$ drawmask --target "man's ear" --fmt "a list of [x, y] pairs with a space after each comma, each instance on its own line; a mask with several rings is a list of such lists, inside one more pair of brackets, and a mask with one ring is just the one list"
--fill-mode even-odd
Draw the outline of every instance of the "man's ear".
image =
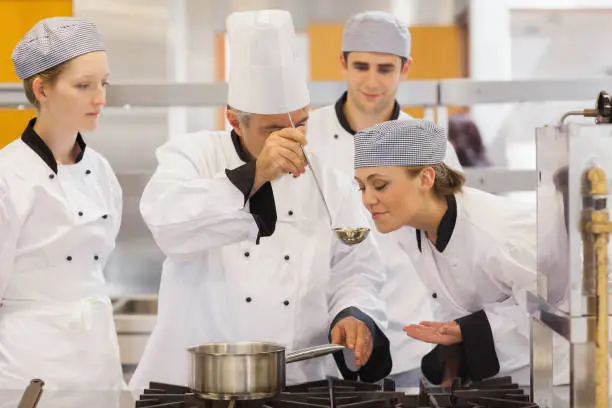
[[340, 53], [339, 57], [339, 61], [342, 68], [345, 72], [347, 69], [347, 65], [348, 63], [344, 55], [344, 53]]
[[228, 109], [227, 111], [226, 109], [226, 118], [229, 123], [232, 127], [235, 132], [240, 136], [242, 136], [243, 131], [240, 123], [237, 116], [236, 115], [233, 111]]
[[404, 64], [401, 70], [401, 76], [403, 77], [407, 76], [410, 70], [413, 61], [412, 57], [409, 57]]

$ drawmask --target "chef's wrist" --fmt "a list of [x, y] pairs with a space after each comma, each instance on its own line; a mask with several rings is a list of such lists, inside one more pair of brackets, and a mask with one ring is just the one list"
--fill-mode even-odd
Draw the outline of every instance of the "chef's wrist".
[[255, 164], [255, 171], [253, 185], [251, 191], [251, 196], [255, 194], [268, 180], [265, 180], [262, 176], [262, 172], [259, 167], [259, 163], [256, 159]]
[[462, 339], [461, 345], [465, 353], [465, 369], [471, 379], [478, 380], [491, 377], [497, 374], [500, 369], [500, 365], [496, 349], [493, 335], [489, 320], [484, 310], [480, 310], [455, 320], [461, 329]]
[[451, 334], [455, 337], [456, 341], [456, 343], [462, 343], [463, 341], [463, 336], [461, 327], [459, 319], [458, 319], [451, 322], [452, 326], [448, 330], [446, 334]]
[[252, 196], [256, 194], [259, 190], [266, 182], [266, 181], [259, 179], [256, 177], [254, 180], [253, 186], [251, 191], [250, 196]]
[[373, 338], [375, 340], [376, 332], [376, 326], [373, 320], [359, 309], [355, 307], [351, 306], [344, 309], [337, 314], [334, 318], [330, 326], [330, 332], [334, 327], [338, 323], [348, 317], [352, 317], [360, 321], [365, 324]]

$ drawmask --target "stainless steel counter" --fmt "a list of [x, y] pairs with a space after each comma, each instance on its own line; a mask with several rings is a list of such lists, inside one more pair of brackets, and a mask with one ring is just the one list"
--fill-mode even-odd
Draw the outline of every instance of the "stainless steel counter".
[[124, 379], [128, 382], [136, 367], [139, 362], [146, 345], [155, 325], [157, 316], [157, 295], [131, 295], [127, 297], [113, 298], [114, 318], [120, 351], [122, 367], [124, 375]]
[[117, 241], [117, 247], [112, 254], [104, 271], [109, 295], [113, 297], [134, 297], [157, 294], [159, 289], [163, 262], [165, 258], [157, 246], [140, 213], [139, 206], [139, 201], [145, 186], [153, 172], [154, 166], [152, 170], [135, 173], [118, 173], [117, 175], [123, 191], [124, 201], [121, 227]]
[[[63, 391], [43, 390], [39, 403], [37, 408], [135, 408], [135, 399], [130, 392], [126, 391], [121, 392], [99, 391]], [[16, 408], [20, 402], [23, 392], [19, 390], [0, 390], [0, 408]]]

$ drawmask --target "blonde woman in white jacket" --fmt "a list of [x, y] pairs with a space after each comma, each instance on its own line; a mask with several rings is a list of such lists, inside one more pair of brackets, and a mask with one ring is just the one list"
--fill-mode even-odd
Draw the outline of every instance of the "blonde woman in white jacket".
[[[23, 80], [26, 96], [36, 108], [36, 115], [24, 128], [22, 135], [0, 151], [0, 388], [24, 390], [32, 378], [43, 378], [46, 390], [121, 390], [124, 386], [112, 306], [106, 291], [103, 269], [114, 248], [121, 222], [122, 202], [121, 187], [107, 159], [86, 145], [82, 132], [96, 130], [99, 114], [105, 104], [109, 70], [104, 44], [96, 26], [88, 21], [71, 17], [56, 17], [38, 21], [15, 47], [12, 57], [17, 76]], [[70, 406], [65, 399], [62, 406]]]
[[422, 359], [421, 367], [427, 379], [436, 384], [446, 384], [455, 377], [477, 380], [498, 375], [512, 375], [517, 383], [529, 385], [529, 318], [526, 305], [526, 293], [536, 289], [536, 214], [534, 209], [525, 207], [508, 199], [464, 186], [464, 176], [444, 165], [447, 138], [445, 130], [431, 122], [422, 120], [389, 121], [360, 132], [355, 136], [355, 175], [362, 193], [362, 199], [380, 232], [393, 235], [413, 261], [418, 274], [434, 300], [434, 321], [406, 322], [405, 333], [411, 337], [437, 346]]

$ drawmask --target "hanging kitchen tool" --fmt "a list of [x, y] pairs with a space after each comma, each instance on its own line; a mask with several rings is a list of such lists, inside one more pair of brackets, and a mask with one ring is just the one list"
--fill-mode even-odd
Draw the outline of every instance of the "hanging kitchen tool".
[[[330, 226], [337, 237], [339, 239], [347, 245], [353, 245], [358, 244], [365, 240], [370, 232], [369, 228], [362, 227], [358, 228], [352, 228], [344, 227], [346, 228], [333, 227], [333, 220], [330, 209], [325, 198], [324, 194], [308, 154], [301, 144], [299, 149], [301, 149], [308, 165], [309, 166], [320, 196], [322, 200], [330, 221]], [[290, 122], [293, 128], [297, 128], [296, 127], [289, 112], [288, 114]]]
[[40, 399], [41, 395], [43, 391], [44, 381], [37, 379], [33, 379], [27, 387], [19, 403], [17, 408], [36, 408]]
[[221, 342], [219, 343], [207, 343], [189, 348], [190, 358], [190, 378], [189, 387], [200, 397], [206, 399], [235, 401], [240, 400], [256, 400], [272, 398], [282, 391], [285, 385], [285, 364], [327, 355], [345, 349], [342, 345], [329, 344], [294, 351], [286, 354], [286, 348], [279, 344], [263, 342]]
[[595, 109], [591, 109], [573, 110], [565, 113], [560, 120], [561, 126], [570, 115], [571, 116], [596, 117], [596, 124], [608, 123], [612, 123], [612, 97], [605, 91], [601, 91], [598, 96]]

